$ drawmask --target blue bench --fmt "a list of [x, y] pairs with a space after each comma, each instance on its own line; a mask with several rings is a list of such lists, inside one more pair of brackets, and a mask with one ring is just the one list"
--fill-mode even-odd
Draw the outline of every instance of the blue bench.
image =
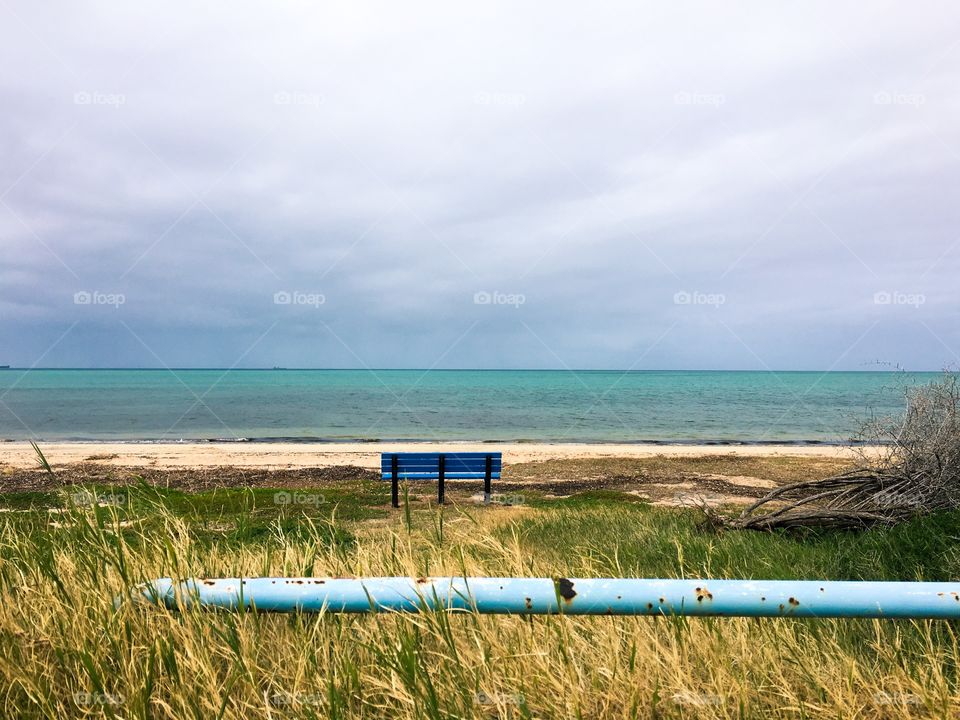
[[491, 492], [491, 480], [500, 479], [502, 467], [502, 453], [465, 452], [463, 453], [382, 453], [381, 458], [382, 479], [392, 481], [392, 507], [399, 507], [399, 480], [438, 480], [438, 503], [444, 503], [445, 479], [484, 479], [484, 501], [489, 503]]

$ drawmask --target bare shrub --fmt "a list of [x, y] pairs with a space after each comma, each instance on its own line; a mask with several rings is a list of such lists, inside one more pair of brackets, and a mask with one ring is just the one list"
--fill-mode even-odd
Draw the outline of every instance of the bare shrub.
[[857, 461], [854, 469], [828, 478], [799, 482], [775, 489], [749, 507], [727, 525], [738, 528], [759, 529], [813, 527], [853, 528], [879, 524], [894, 524], [917, 515], [960, 507], [960, 388], [956, 372], [947, 372], [939, 381], [906, 390], [906, 411], [895, 417], [874, 418], [864, 423], [858, 435]]

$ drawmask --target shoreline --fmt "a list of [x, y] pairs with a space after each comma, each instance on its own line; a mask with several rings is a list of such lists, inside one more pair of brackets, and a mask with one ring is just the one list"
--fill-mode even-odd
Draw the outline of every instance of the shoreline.
[[[862, 444], [854, 441], [840, 441], [816, 439], [741, 440], [731, 439], [671, 439], [613, 440], [591, 439], [573, 440], [561, 438], [553, 439], [456, 439], [430, 440], [414, 438], [329, 438], [305, 436], [278, 436], [274, 437], [241, 437], [179, 438], [175, 439], [127, 438], [104, 439], [100, 438], [62, 438], [40, 439], [35, 442], [44, 446], [52, 444], [68, 445], [72, 444], [87, 445], [105, 444], [132, 445], [247, 444], [334, 445], [358, 444], [373, 445], [413, 444], [478, 445], [573, 445], [674, 446], [762, 447], [767, 446], [814, 447], [846, 447]], [[30, 443], [28, 438], [0, 438], [0, 446], [11, 443]]]
[[[818, 444], [814, 445], [780, 444], [748, 445], [628, 443], [464, 442], [331, 442], [315, 443], [293, 442], [186, 442], [156, 443], [112, 441], [72, 442], [43, 442], [40, 447], [50, 464], [56, 466], [87, 462], [123, 467], [182, 468], [210, 468], [224, 466], [267, 469], [290, 469], [347, 465], [379, 469], [381, 452], [503, 452], [505, 465], [549, 460], [606, 458], [685, 457], [730, 455], [759, 457], [788, 456], [839, 458], [851, 456], [855, 446]], [[0, 466], [22, 469], [37, 467], [37, 457], [28, 441], [0, 442]]]

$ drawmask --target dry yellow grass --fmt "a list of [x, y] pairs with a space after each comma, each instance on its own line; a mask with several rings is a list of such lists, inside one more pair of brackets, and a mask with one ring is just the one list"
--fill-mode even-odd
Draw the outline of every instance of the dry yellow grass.
[[[40, 527], [40, 513], [7, 513], [0, 522], [0, 715], [6, 717], [231, 718], [330, 717], [385, 718], [883, 717], [941, 717], [960, 712], [955, 673], [959, 658], [953, 624], [944, 622], [829, 621], [602, 617], [517, 617], [435, 612], [414, 616], [297, 616], [191, 611], [181, 613], [112, 602], [138, 581], [161, 576], [366, 575], [476, 575], [529, 576], [634, 574], [645, 560], [626, 557], [633, 541], [675, 547], [676, 572], [732, 572], [713, 548], [734, 540], [697, 538], [695, 526], [679, 513], [598, 497], [560, 515], [550, 507], [446, 509], [442, 517], [433, 508], [413, 513], [408, 527], [403, 511], [384, 521], [347, 523], [352, 538], [335, 524], [304, 519], [293, 531], [281, 522], [257, 542], [231, 543], [198, 539], [194, 523], [169, 511], [160, 501], [123, 508], [78, 509], [58, 515], [59, 529]], [[736, 541], [745, 568], [755, 561], [776, 562], [777, 541], [753, 534]], [[623, 546], [603, 544], [611, 529], [624, 537]], [[134, 513], [142, 522], [120, 527]]]

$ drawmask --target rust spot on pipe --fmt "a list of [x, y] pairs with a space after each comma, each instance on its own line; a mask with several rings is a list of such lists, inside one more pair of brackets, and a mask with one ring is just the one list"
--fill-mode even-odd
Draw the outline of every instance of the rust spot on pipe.
[[428, 578], [422, 576], [417, 578], [417, 581], [416, 579], [417, 584], [424, 584], [428, 582]]
[[533, 606], [532, 605], [532, 600], [530, 597], [526, 597], [525, 600], [525, 605], [528, 610], [531, 610]]
[[216, 586], [216, 582], [212, 580], [204, 579], [202, 581], [204, 585], [212, 586]]
[[795, 598], [791, 596], [788, 600], [789, 604], [795, 607], [799, 605], [799, 601]]
[[567, 578], [561, 577], [556, 580], [555, 583], [557, 592], [564, 601], [569, 604], [577, 594], [574, 588], [574, 583]]
[[701, 602], [705, 599], [712, 600], [713, 596], [711, 592], [705, 587], [695, 587], [697, 601]]
[[761, 596], [760, 600], [762, 601], [760, 602], [764, 602], [766, 601], [766, 597], [765, 596]]
[[659, 599], [659, 603], [662, 604], [663, 604], [666, 602], [664, 597], [660, 597]]
[[652, 602], [648, 602], [647, 605], [647, 607], [648, 611], [653, 609], [654, 606]]

